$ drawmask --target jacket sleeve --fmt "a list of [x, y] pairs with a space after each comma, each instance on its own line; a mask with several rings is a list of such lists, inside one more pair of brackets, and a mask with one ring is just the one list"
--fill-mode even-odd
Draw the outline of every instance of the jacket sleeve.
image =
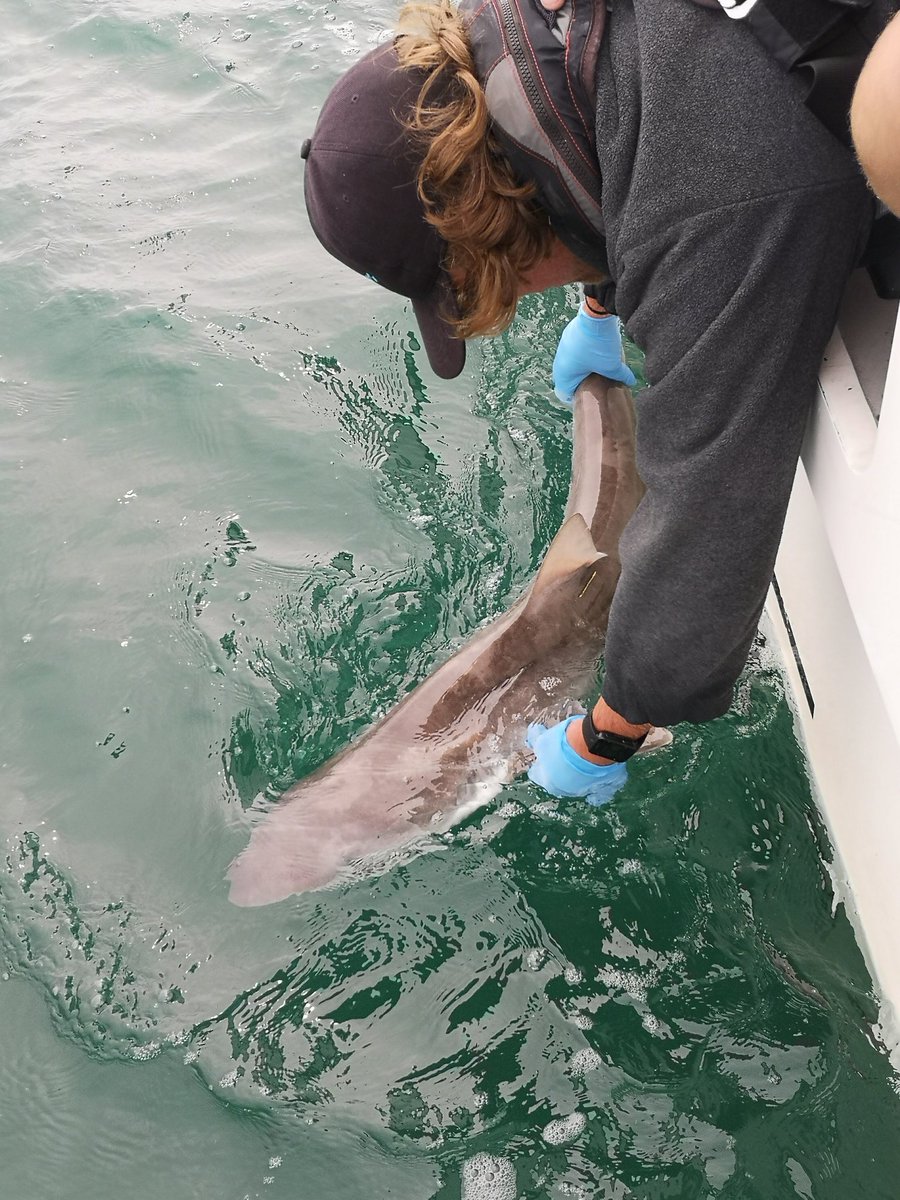
[[694, 215], [636, 245], [620, 247], [616, 298], [628, 333], [645, 352], [648, 388], [637, 397], [638, 467], [648, 491], [621, 539], [622, 574], [610, 615], [603, 696], [629, 721], [662, 724], [713, 719], [729, 707], [734, 683], [745, 662], [767, 592], [818, 369], [847, 276], [859, 254], [870, 207], [860, 181], [847, 179], [760, 197]]

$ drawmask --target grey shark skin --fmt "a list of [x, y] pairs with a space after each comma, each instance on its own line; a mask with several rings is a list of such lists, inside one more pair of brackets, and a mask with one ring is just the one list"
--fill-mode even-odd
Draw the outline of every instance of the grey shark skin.
[[358, 860], [382, 855], [428, 832], [441, 832], [488, 798], [524, 767], [524, 733], [530, 720], [554, 721], [575, 708], [594, 678], [619, 570], [618, 538], [644, 492], [635, 465], [633, 408], [627, 390], [593, 375], [580, 386], [574, 402], [573, 472], [565, 519], [528, 591], [512, 607], [478, 632], [359, 739], [290, 789], [252, 832], [249, 845], [230, 866], [230, 900], [241, 906], [263, 905], [328, 884]]

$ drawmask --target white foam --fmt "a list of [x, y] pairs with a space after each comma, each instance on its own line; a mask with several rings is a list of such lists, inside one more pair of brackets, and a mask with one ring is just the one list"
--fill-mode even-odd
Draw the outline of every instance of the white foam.
[[605, 968], [598, 971], [598, 980], [610, 991], [622, 992], [640, 1003], [645, 1003], [647, 999], [647, 988], [657, 981], [658, 972], [641, 973], [622, 969]]
[[461, 1200], [515, 1200], [517, 1189], [516, 1174], [514, 1164], [508, 1159], [480, 1152], [462, 1164], [462, 1173]]
[[514, 801], [506, 801], [497, 810], [497, 817], [503, 819], [509, 819], [519, 814], [523, 811], [521, 805]]
[[582, 1077], [589, 1072], [598, 1069], [602, 1066], [602, 1058], [596, 1051], [589, 1047], [585, 1047], [577, 1052], [573, 1057], [569, 1066], [569, 1072], [574, 1078]]
[[132, 1057], [139, 1061], [146, 1061], [155, 1057], [160, 1051], [160, 1042], [151, 1042], [146, 1044], [133, 1046], [132, 1051]]
[[575, 1139], [584, 1130], [586, 1123], [586, 1115], [577, 1111], [568, 1116], [552, 1121], [543, 1129], [542, 1136], [549, 1145], [563, 1145]]
[[548, 801], [542, 801], [530, 806], [530, 811], [533, 816], [538, 816], [542, 818], [547, 818], [559, 820], [566, 820], [565, 814], [560, 811], [556, 802]]
[[478, 780], [464, 786], [460, 790], [458, 806], [451, 816], [450, 824], [455, 825], [475, 811], [491, 802], [499, 793], [511, 776], [508, 762], [502, 761], [495, 764], [489, 774]]

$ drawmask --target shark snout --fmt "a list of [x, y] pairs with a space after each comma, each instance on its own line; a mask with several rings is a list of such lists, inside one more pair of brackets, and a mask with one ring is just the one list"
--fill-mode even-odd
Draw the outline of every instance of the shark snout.
[[236, 906], [251, 907], [271, 904], [295, 894], [317, 889], [331, 882], [353, 858], [353, 847], [337, 845], [332, 837], [317, 836], [313, 830], [301, 826], [292, 828], [285, 822], [263, 824], [255, 830], [247, 847], [229, 867], [228, 876], [230, 884], [229, 898]]

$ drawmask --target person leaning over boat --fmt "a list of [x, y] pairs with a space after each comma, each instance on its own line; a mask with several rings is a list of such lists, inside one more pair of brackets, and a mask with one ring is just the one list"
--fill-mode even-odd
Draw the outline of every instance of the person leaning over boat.
[[[531, 739], [536, 758], [530, 777], [556, 795], [583, 795], [606, 774], [614, 786], [629, 755], [652, 726], [711, 720], [725, 713], [750, 647], [767, 593], [817, 372], [847, 277], [865, 245], [873, 204], [853, 156], [808, 111], [794, 85], [741, 22], [682, 0], [615, 0], [597, 64], [596, 137], [608, 258], [619, 315], [644, 354], [648, 386], [636, 397], [638, 467], [648, 490], [620, 541], [622, 571], [610, 614], [602, 695], [589, 715], [601, 737], [588, 749], [591, 724], [569, 719]], [[485, 99], [459, 15], [447, 0], [404, 8], [395, 40], [364, 57], [336, 84], [304, 149], [306, 206], [316, 235], [336, 258], [411, 300], [429, 359], [438, 376], [454, 378], [464, 365], [466, 337], [498, 333], [512, 320], [519, 296], [572, 282], [599, 281], [598, 274], [555, 237], [530, 188], [516, 180], [489, 133]], [[568, 393], [592, 370], [626, 380], [616, 317], [592, 317], [590, 299], [564, 332], [553, 368], [557, 392]]]

